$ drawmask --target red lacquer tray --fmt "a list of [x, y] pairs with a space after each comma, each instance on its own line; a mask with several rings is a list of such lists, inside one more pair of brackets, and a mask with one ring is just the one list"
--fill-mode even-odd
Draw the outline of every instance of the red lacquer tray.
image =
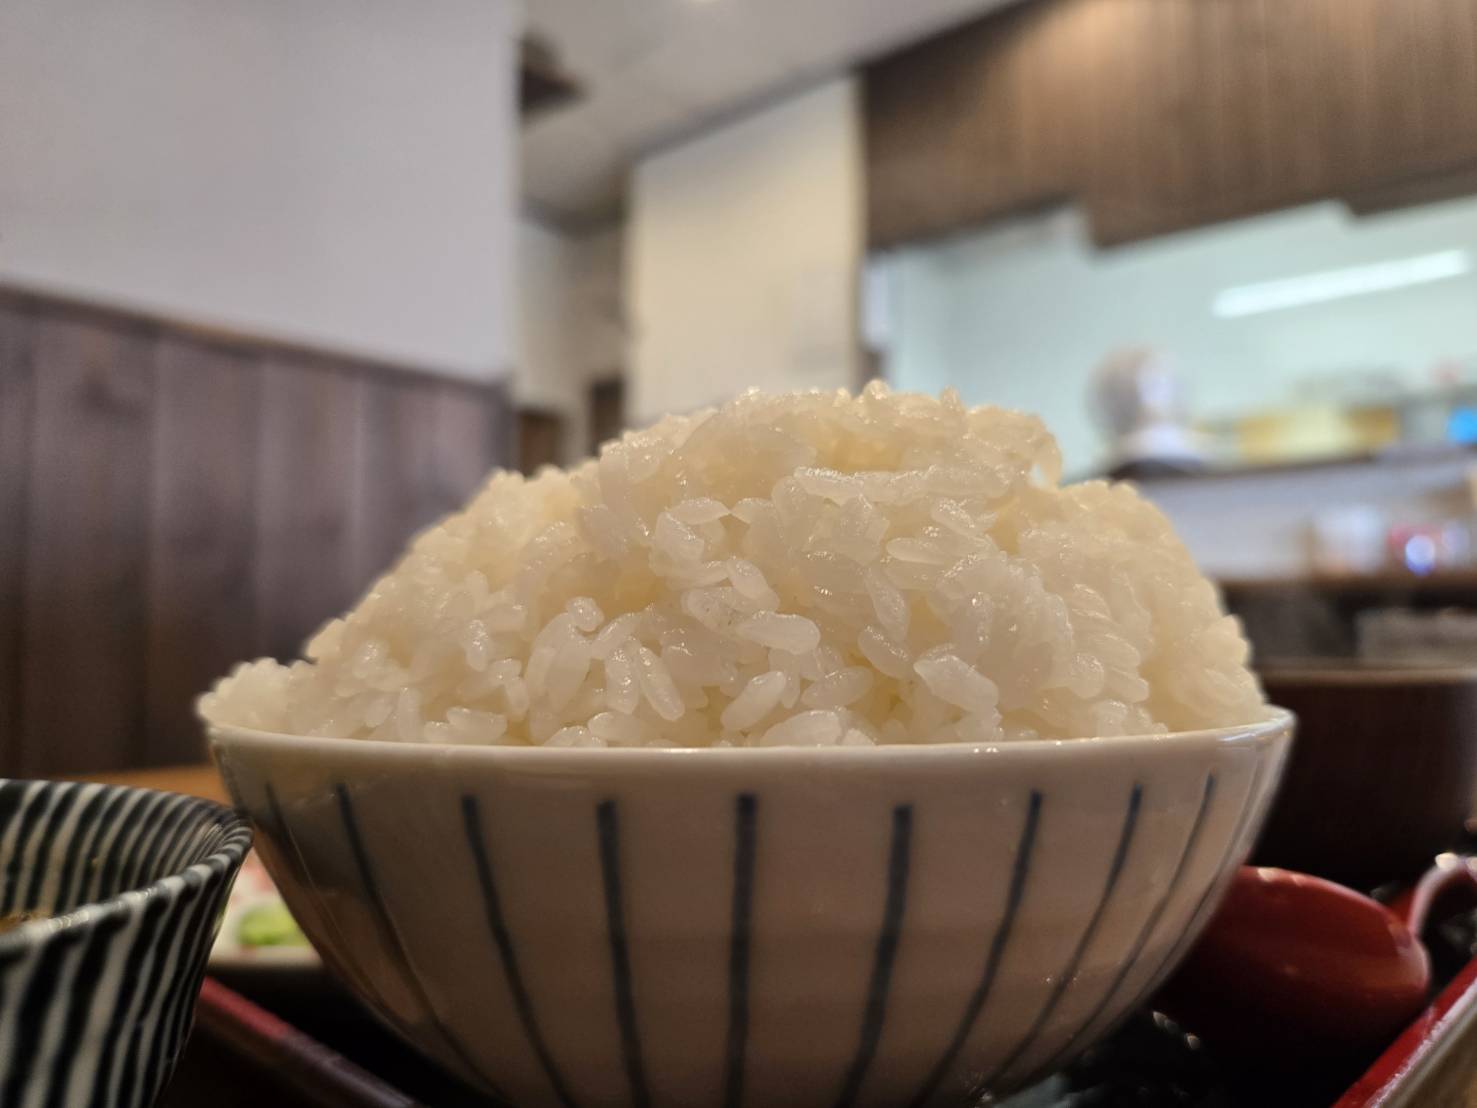
[[1472, 1090], [1477, 1089], [1477, 959], [1472, 960], [1439, 994], [1434, 1001], [1389, 1047], [1336, 1103], [1333, 1108], [1394, 1108], [1399, 1105], [1457, 1105], [1471, 1102]]
[[[252, 1096], [270, 1095], [274, 1107], [408, 1108], [425, 1103], [444, 1108], [468, 1108], [486, 1103], [469, 1090], [447, 1087], [438, 1072], [406, 1051], [396, 1054], [369, 1016], [339, 997], [339, 1015], [325, 1023], [315, 1003], [309, 1023], [327, 1029], [343, 1054], [290, 1023], [300, 1000], [270, 998], [280, 1016], [208, 978], [200, 1000], [196, 1036], [186, 1055], [178, 1085], [167, 1094], [160, 1108], [196, 1107], [227, 1059], [254, 1076]], [[1232, 1089], [1217, 1082], [1213, 1066], [1201, 1068], [1203, 1099], [1187, 1093], [1182, 1059], [1164, 1045], [1162, 1058], [1142, 1049], [1150, 1022], [1143, 1019], [1094, 1052], [1111, 1066], [1116, 1056], [1134, 1055], [1125, 1068], [1121, 1098], [1113, 1082], [1075, 1081], [1068, 1090], [1069, 1073], [1021, 1095], [1021, 1103], [1046, 1108], [1054, 1102], [1050, 1091], [1061, 1086], [1062, 1103], [1080, 1103], [1084, 1089], [1092, 1089], [1099, 1104], [1125, 1103], [1130, 1090], [1136, 1108], [1162, 1104], [1236, 1106], [1296, 1105], [1302, 1108], [1431, 1108], [1472, 1103], [1477, 1090], [1477, 961], [1475, 957], [1453, 976], [1416, 1020], [1341, 1094], [1337, 1082], [1292, 1090], [1277, 1076], [1249, 1080]], [[1153, 1092], [1156, 1076], [1163, 1072], [1165, 1091], [1162, 1101]], [[236, 1102], [214, 1095], [218, 1108]], [[1014, 1097], [999, 1106], [1010, 1108]]]

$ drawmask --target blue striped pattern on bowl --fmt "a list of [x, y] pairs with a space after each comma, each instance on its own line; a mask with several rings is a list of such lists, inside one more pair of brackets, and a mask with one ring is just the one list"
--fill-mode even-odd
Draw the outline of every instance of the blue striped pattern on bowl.
[[229, 788], [260, 830], [262, 856], [325, 962], [409, 1040], [454, 1071], [518, 1105], [742, 1108], [775, 1103], [862, 1108], [976, 1103], [981, 1092], [1016, 1089], [1092, 1044], [1156, 987], [1189, 946], [1260, 825], [1287, 749], [1290, 721], [1285, 714], [1260, 725], [1172, 736], [943, 748], [650, 751], [463, 748], [288, 737], [217, 728], [212, 737]]
[[153, 1103], [167, 1081], [187, 1037], [208, 952], [229, 888], [251, 842], [249, 826], [228, 810], [205, 801], [146, 790], [88, 784], [0, 779], [0, 916], [23, 911], [43, 916], [0, 935], [0, 1105], [81, 1106], [88, 1108], [142, 1108]]

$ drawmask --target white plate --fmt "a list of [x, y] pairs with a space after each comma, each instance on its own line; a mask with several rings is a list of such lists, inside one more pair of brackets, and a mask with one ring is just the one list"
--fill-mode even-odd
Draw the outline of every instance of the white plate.
[[243, 971], [288, 972], [316, 971], [322, 968], [321, 959], [310, 945], [253, 946], [242, 942], [240, 936], [241, 923], [252, 910], [264, 905], [282, 905], [282, 899], [256, 853], [252, 851], [245, 860], [227, 903], [220, 929], [209, 959], [210, 972], [239, 972]]

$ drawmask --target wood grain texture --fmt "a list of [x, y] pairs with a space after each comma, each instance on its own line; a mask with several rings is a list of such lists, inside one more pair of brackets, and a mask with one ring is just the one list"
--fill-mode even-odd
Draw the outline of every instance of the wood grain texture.
[[229, 806], [233, 803], [215, 765], [204, 762], [191, 764], [162, 766], [141, 770], [136, 769], [76, 775], [76, 779], [120, 786], [170, 792], [196, 797]]
[[588, 456], [597, 458], [601, 445], [619, 437], [626, 427], [625, 401], [625, 386], [623, 378], [612, 378], [593, 383], [588, 390], [588, 403], [590, 415], [588, 422], [589, 438], [585, 448]]
[[[1358, 176], [1353, 128], [1348, 121], [1359, 118], [1368, 109], [1363, 99], [1368, 82], [1358, 74], [1338, 71], [1341, 62], [1352, 54], [1362, 53], [1357, 46], [1339, 48], [1335, 36], [1349, 24], [1335, 7], [1342, 0], [1307, 0], [1290, 4], [1277, 0], [1262, 0], [1263, 15], [1268, 24], [1265, 53], [1259, 67], [1264, 88], [1258, 100], [1264, 112], [1265, 158], [1276, 163], [1285, 194], [1291, 198], [1317, 194], [1325, 181]], [[1343, 96], [1329, 96], [1326, 91], [1342, 81]], [[1322, 142], [1306, 142], [1309, 131], [1325, 135]]]
[[870, 65], [863, 74], [869, 244], [883, 248], [1069, 199], [1084, 205], [1099, 243], [1114, 243], [1468, 169], [1477, 164], [1477, 0], [1040, 0], [1004, 10]]
[[530, 477], [544, 466], [560, 464], [563, 457], [563, 444], [566, 431], [564, 418], [558, 413], [548, 410], [525, 408], [519, 410], [518, 417], [519, 470]]
[[1477, 795], [1477, 669], [1398, 669], [1373, 665], [1326, 668], [1265, 667], [1260, 675], [1270, 701], [1297, 713], [1299, 730], [1279, 790], [1253, 856], [1254, 864], [1285, 867], [1365, 888], [1420, 876], [1438, 852], [1456, 847]]
[[19, 748], [21, 674], [19, 629], [22, 610], [22, 588], [29, 496], [29, 458], [31, 450], [34, 376], [33, 361], [34, 315], [26, 309], [0, 304], [0, 751]]
[[509, 463], [510, 446], [505, 398], [500, 388], [467, 387], [456, 383], [390, 385], [383, 381], [361, 381], [362, 426], [354, 508], [354, 579], [367, 584], [394, 566], [416, 533], [462, 507], [496, 467]]
[[412, 531], [460, 505], [494, 465], [511, 460], [511, 408], [502, 385], [455, 381], [222, 333], [0, 288], [0, 775], [67, 775], [199, 760], [204, 755], [192, 709], [195, 696], [238, 661], [266, 653], [292, 657], [317, 624], [342, 610], [393, 560]]
[[300, 365], [269, 360], [262, 374], [262, 410], [258, 451], [258, 505], [255, 536], [255, 593], [259, 653], [285, 660], [296, 656], [305, 639], [325, 621], [350, 606], [364, 583], [354, 578], [354, 502], [363, 397], [353, 376], [328, 365], [305, 373]]
[[402, 384], [368, 379], [359, 381], [362, 428], [355, 485], [352, 577], [367, 583], [386, 571], [400, 556], [412, 534], [429, 524], [451, 506], [445, 503], [436, 469], [436, 386]]
[[35, 401], [24, 580], [21, 746], [15, 761], [22, 775], [43, 776], [81, 766], [102, 769], [137, 763], [144, 755], [145, 695], [146, 563], [153, 395], [150, 337], [125, 328], [106, 332], [63, 317], [38, 319], [34, 345]]
[[260, 408], [260, 379], [257, 361], [245, 353], [223, 349], [191, 338], [165, 335], [157, 352], [149, 550], [147, 710], [144, 755], [147, 765], [202, 761], [205, 752], [192, 701], [216, 678], [252, 652], [255, 636], [255, 594], [252, 578]]
[[489, 394], [470, 390], [458, 384], [446, 383], [436, 389], [435, 439], [436, 446], [435, 461], [436, 499], [441, 512], [449, 511], [463, 503], [488, 477], [497, 466], [510, 467], [514, 464], [516, 432], [514, 407], [504, 386], [493, 386]]

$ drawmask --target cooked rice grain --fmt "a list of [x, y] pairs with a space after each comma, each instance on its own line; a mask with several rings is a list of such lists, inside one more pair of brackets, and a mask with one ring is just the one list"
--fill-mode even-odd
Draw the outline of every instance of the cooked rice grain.
[[298, 734], [469, 744], [540, 744], [577, 747], [817, 745], [1009, 740], [1151, 733], [1249, 722], [1266, 714], [1240, 630], [1160, 513], [1129, 487], [1096, 481], [1060, 487], [1057, 445], [1037, 418], [993, 408], [966, 409], [951, 391], [940, 398], [895, 394], [875, 383], [860, 394], [743, 395], [716, 410], [671, 418], [626, 436], [571, 473], [547, 468], [532, 479], [496, 472], [467, 508], [417, 537], [402, 560], [349, 614], [324, 626], [290, 667], [267, 659], [240, 666], [200, 701], [209, 721]]

